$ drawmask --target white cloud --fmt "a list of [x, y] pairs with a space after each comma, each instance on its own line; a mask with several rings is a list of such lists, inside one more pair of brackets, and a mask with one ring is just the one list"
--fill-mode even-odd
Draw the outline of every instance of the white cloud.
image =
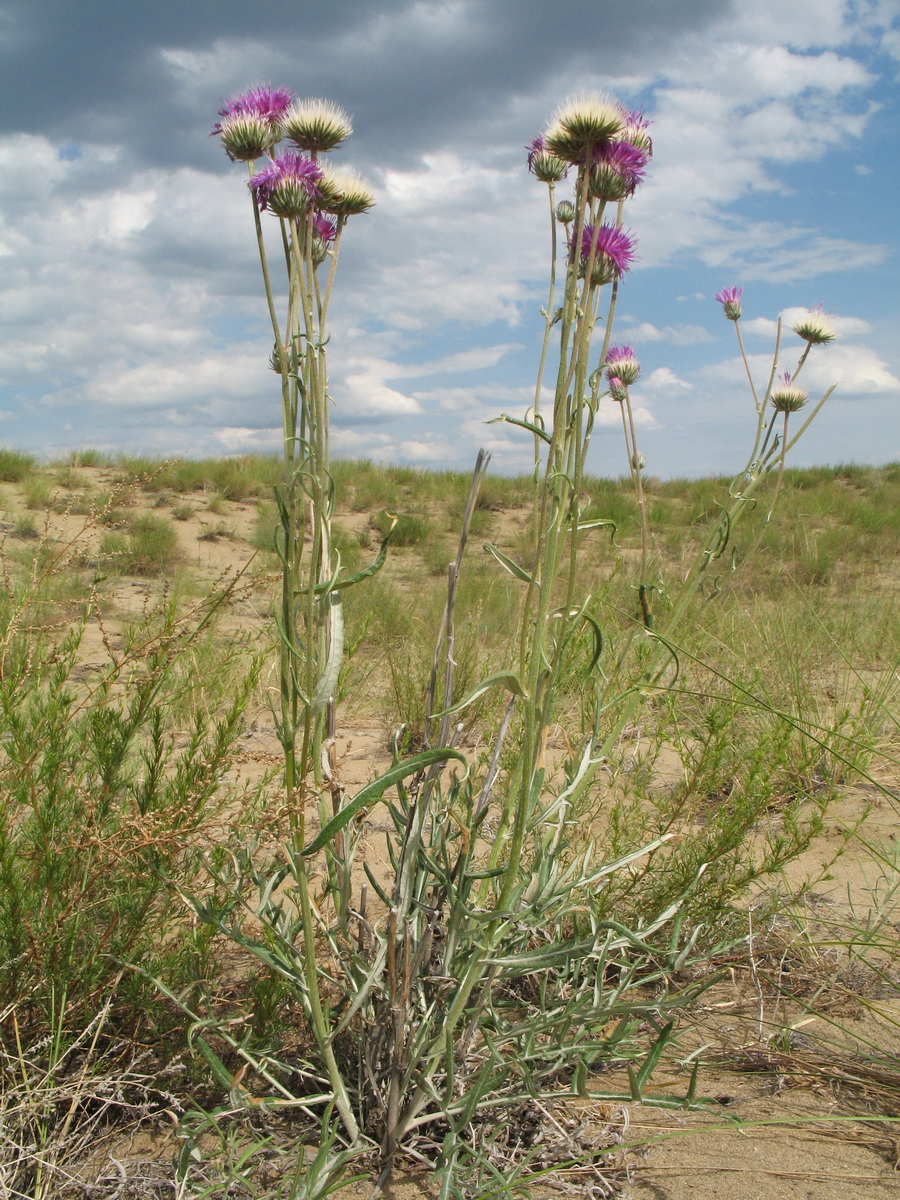
[[[277, 394], [265, 362], [270, 349], [243, 169], [215, 175], [199, 169], [130, 168], [130, 147], [81, 144], [79, 158], [64, 157], [50, 138], [21, 133], [0, 140], [0, 317], [9, 329], [0, 346], [0, 385], [29, 397], [33, 413], [58, 415], [57, 437], [69, 410], [113, 439], [134, 440], [136, 427], [154, 445], [208, 452], [277, 447]], [[507, 469], [527, 469], [531, 451], [526, 434], [482, 421], [502, 411], [520, 415], [532, 401], [529, 387], [517, 387], [519, 356], [540, 339], [538, 309], [546, 294], [548, 222], [545, 191], [511, 158], [540, 96], [501, 94], [473, 123], [416, 161], [382, 167], [373, 215], [350, 223], [333, 306], [331, 363], [336, 453], [432, 462], [487, 441]], [[753, 5], [728, 4], [727, 19], [672, 40], [645, 71], [617, 82], [643, 91], [656, 149], [648, 182], [626, 210], [626, 224], [639, 236], [639, 268], [704, 266], [721, 274], [720, 284], [761, 279], [777, 289], [785, 282], [862, 270], [884, 261], [888, 250], [848, 226], [846, 238], [821, 196], [812, 197], [801, 222], [779, 206], [803, 189], [803, 166], [857, 144], [873, 116], [873, 46], [900, 57], [900, 35], [877, 30], [896, 15], [896, 1], [756, 0]], [[227, 97], [253, 80], [296, 78], [296, 66], [280, 46], [223, 38], [189, 50], [174, 46], [160, 52], [174, 86], [197, 111], [208, 110], [210, 93]], [[474, 0], [418, 1], [357, 23], [347, 37], [331, 36], [353, 62], [377, 63], [385, 45], [417, 47], [423, 38], [454, 48], [477, 43], [488, 10]], [[856, 341], [811, 356], [805, 371], [811, 386], [843, 376], [838, 396], [892, 395], [898, 387], [894, 365]], [[696, 324], [646, 320], [620, 315], [614, 338], [648, 348], [697, 346], [700, 360], [723, 336]], [[637, 423], [653, 430], [671, 397], [690, 407], [689, 383], [667, 365], [648, 371], [635, 398]], [[737, 361], [698, 368], [691, 381], [747, 387]], [[538, 82], [549, 110], [570, 91], [614, 82], [564, 78]], [[836, 317], [839, 337], [865, 338], [873, 332], [861, 317]], [[773, 337], [775, 321], [760, 315], [742, 323], [748, 337]], [[698, 298], [697, 279], [677, 279], [687, 301]], [[616, 425], [619, 412], [612, 404], [598, 415], [600, 425]], [[440, 340], [451, 323], [455, 352], [443, 354]], [[421, 390], [405, 383], [431, 376], [439, 386]], [[785, 329], [784, 354], [797, 352], [796, 339]], [[472, 373], [472, 387], [454, 386], [461, 373]], [[753, 356], [764, 380], [769, 363]], [[496, 329], [517, 328], [517, 342]], [[784, 309], [785, 326], [801, 310]]]
[[415, 399], [388, 386], [381, 377], [383, 364], [371, 363], [361, 372], [344, 375], [341, 382], [331, 387], [339, 401], [341, 416], [352, 416], [376, 418], [407, 416], [421, 413], [421, 407]]
[[[834, 315], [826, 312], [825, 315], [839, 337], [852, 336], [871, 332], [871, 326], [869, 322], [860, 318]], [[811, 309], [800, 306], [785, 308], [781, 314], [783, 327], [787, 332], [799, 320], [809, 314]]]
[[816, 392], [820, 393], [836, 382], [838, 397], [865, 397], [886, 394], [900, 395], [900, 381], [877, 352], [867, 347], [830, 344], [819, 354], [810, 355], [802, 375], [803, 387], [809, 388], [811, 395]]
[[691, 390], [692, 384], [680, 378], [668, 367], [661, 367], [655, 369], [641, 380], [641, 390], [662, 391], [674, 389]]
[[273, 453], [281, 449], [283, 444], [281, 428], [259, 429], [226, 426], [216, 431], [215, 436], [225, 454]]
[[[900, 394], [900, 381], [877, 352], [866, 346], [831, 344], [810, 354], [798, 381], [813, 399], [832, 385], [836, 385], [836, 396], [840, 398]], [[698, 372], [698, 378], [709, 383], [746, 386], [745, 367], [740, 357], [704, 366]], [[759, 391], [763, 390], [771, 368], [771, 356], [758, 354], [748, 356], [750, 368]], [[801, 352], [796, 339], [792, 339], [792, 345], [783, 347], [778, 369], [792, 372]]]
[[417, 390], [415, 394], [424, 407], [433, 408], [446, 412], [476, 412], [485, 414], [485, 419], [490, 419], [504, 411], [514, 415], [524, 410], [533, 401], [534, 387], [511, 388], [500, 384], [480, 384], [476, 387], [438, 388], [421, 391]]
[[681, 324], [658, 327], [649, 322], [643, 321], [636, 324], [630, 324], [635, 319], [626, 316], [622, 320], [621, 326], [617, 327], [616, 337], [620, 339], [625, 338], [633, 342], [664, 342], [681, 346], [695, 345], [715, 341], [714, 336], [703, 326]]
[[745, 318], [741, 320], [741, 329], [744, 334], [773, 338], [777, 335], [777, 320], [766, 317], [758, 317], [756, 318]]

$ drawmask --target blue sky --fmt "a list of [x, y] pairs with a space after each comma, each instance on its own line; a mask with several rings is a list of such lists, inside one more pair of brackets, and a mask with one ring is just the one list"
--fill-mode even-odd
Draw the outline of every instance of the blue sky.
[[[804, 381], [814, 395], [836, 381], [837, 391], [794, 459], [801, 464], [900, 459], [900, 362], [898, 256], [900, 0], [633, 0], [626, 8], [609, 0], [257, 0], [199, 0], [183, 5], [103, 0], [0, 0], [0, 443], [52, 456], [85, 446], [169, 456], [217, 455], [277, 449], [279, 410], [244, 174], [208, 135], [222, 101], [258, 82], [285, 85], [301, 96], [326, 96], [354, 114], [354, 137], [337, 154], [371, 179], [378, 205], [349, 225], [342, 250], [332, 324], [333, 446], [339, 456], [465, 469], [481, 444], [491, 449], [497, 471], [526, 470], [531, 450], [526, 435], [486, 421], [502, 412], [524, 413], [533, 392], [547, 270], [546, 189], [526, 174], [523, 148], [567, 96], [600, 88], [651, 118], [655, 152], [648, 178], [626, 213], [640, 256], [621, 293], [615, 340], [634, 344], [644, 371], [634, 395], [647, 471], [662, 476], [732, 471], [741, 466], [754, 418], [731, 327], [712, 297], [724, 285], [743, 284], [746, 344], [758, 375], [766, 375], [777, 316], [821, 303], [834, 316], [840, 339], [810, 359]], [[595, 434], [592, 469], [618, 475], [626, 468], [612, 404]], [[789, 370], [797, 342], [786, 337], [780, 366]]]

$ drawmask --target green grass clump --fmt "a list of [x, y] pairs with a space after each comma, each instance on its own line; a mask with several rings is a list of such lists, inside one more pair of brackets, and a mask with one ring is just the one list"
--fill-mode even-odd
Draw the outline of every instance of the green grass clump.
[[148, 490], [167, 490], [181, 494], [199, 491], [218, 493], [223, 499], [238, 501], [253, 497], [271, 495], [273, 487], [280, 479], [281, 470], [277, 458], [259, 455], [251, 455], [232, 458], [196, 460], [187, 459], [164, 463], [143, 460], [121, 459], [119, 465], [129, 478], [142, 480], [142, 486]]
[[25, 476], [23, 482], [24, 501], [26, 508], [33, 510], [46, 509], [50, 507], [53, 494], [53, 488], [51, 482], [44, 474], [36, 472]]
[[35, 468], [35, 456], [26, 453], [6, 448], [0, 448], [0, 482], [19, 482]]
[[179, 560], [178, 537], [170, 521], [145, 514], [129, 517], [127, 531], [123, 533], [115, 532], [104, 535], [100, 547], [101, 556], [112, 561], [119, 573], [154, 577], [168, 574]]
[[393, 525], [393, 531], [391, 535], [391, 544], [394, 548], [421, 546], [434, 532], [433, 522], [423, 514], [409, 513], [399, 513], [395, 523], [392, 515], [382, 511], [371, 518], [371, 524], [382, 536], [386, 535]]

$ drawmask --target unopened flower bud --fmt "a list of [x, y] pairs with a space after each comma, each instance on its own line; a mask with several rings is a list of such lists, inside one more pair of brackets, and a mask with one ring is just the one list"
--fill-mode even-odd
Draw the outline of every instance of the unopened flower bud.
[[633, 454], [631, 458], [631, 465], [634, 470], [637, 471], [643, 470], [646, 464], [646, 460], [643, 454], [638, 451]]
[[608, 377], [608, 383], [610, 398], [617, 402], [624, 402], [627, 398], [628, 393], [627, 386], [623, 380], [617, 376], [613, 375]]
[[575, 220], [575, 206], [569, 201], [561, 201], [556, 208], [556, 217], [558, 221], [564, 224], [568, 224]]
[[784, 372], [779, 378], [778, 384], [771, 393], [771, 402], [776, 411], [782, 413], [790, 413], [798, 411], [805, 405], [808, 394], [797, 386], [793, 384], [790, 373]]

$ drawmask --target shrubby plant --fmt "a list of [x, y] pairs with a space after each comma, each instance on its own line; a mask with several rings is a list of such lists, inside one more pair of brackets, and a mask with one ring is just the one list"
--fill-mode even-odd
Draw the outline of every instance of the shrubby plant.
[[[214, 131], [231, 159], [245, 162], [274, 346], [271, 365], [279, 379], [283, 425], [283, 476], [276, 489], [282, 586], [277, 613], [281, 676], [276, 724], [282, 747], [291, 837], [273, 862], [249, 849], [211, 864], [219, 900], [194, 903], [201, 917], [257, 957], [282, 983], [304, 1019], [302, 1060], [290, 1066], [217, 1031], [245, 1065], [234, 1079], [198, 1023], [194, 1038], [237, 1104], [321, 1114], [322, 1142], [374, 1153], [382, 1183], [402, 1154], [437, 1166], [445, 1197], [469, 1194], [484, 1166], [478, 1131], [534, 1096], [620, 1097], [602, 1073], [622, 1064], [631, 1082], [624, 1096], [638, 1099], [674, 1028], [674, 1015], [703, 985], [682, 983], [700, 932], [684, 926], [683, 906], [707, 867], [694, 860], [677, 887], [624, 921], [603, 902], [604, 889], [622, 896], [647, 861], [665, 867], [672, 830], [605, 858], [591, 837], [600, 773], [614, 760], [620, 740], [650, 699], [670, 691], [686, 622], [767, 474], [783, 475], [785, 457], [828, 394], [793, 433], [795, 415], [808, 400], [796, 382], [810, 349], [834, 336], [819, 310], [794, 327], [807, 346], [794, 368], [779, 375], [780, 341], [766, 388], [753, 390], [757, 427], [752, 450], [682, 585], [668, 597], [658, 577], [631, 395], [641, 373], [635, 348], [612, 343], [616, 301], [637, 249], [623, 216], [651, 161], [652, 144], [644, 116], [596, 93], [568, 100], [528, 149], [528, 167], [549, 192], [551, 271], [544, 340], [533, 404], [523, 417], [500, 417], [533, 437], [534, 509], [529, 550], [518, 560], [489, 544], [495, 563], [521, 586], [521, 611], [506, 665], [460, 698], [455, 690], [458, 578], [488, 456], [480, 455], [466, 506], [431, 673], [422, 748], [349, 797], [333, 750], [334, 703], [343, 653], [342, 595], [376, 573], [385, 560], [394, 519], [389, 518], [372, 565], [348, 575], [335, 544], [328, 427], [327, 318], [344, 226], [375, 202], [362, 178], [327, 158], [351, 133], [347, 113], [327, 100], [294, 100], [284, 88], [255, 88], [225, 105]], [[601, 607], [580, 589], [578, 565], [584, 552], [614, 532], [614, 522], [585, 495], [586, 461], [599, 407], [620, 406], [627, 465], [640, 514], [641, 544], [631, 631], [610, 651]], [[490, 690], [505, 695], [495, 741], [481, 761], [468, 761], [459, 746], [462, 713]], [[581, 721], [567, 732], [570, 755], [555, 762], [547, 741], [572, 690], [572, 671], [580, 672]], [[382, 805], [390, 870], [381, 876], [366, 861], [362, 817]], [[740, 338], [740, 287], [718, 295]], [[268, 245], [274, 239], [282, 283], [273, 282]], [[692, 1103], [693, 1079], [682, 1097], [655, 1097], [654, 1103]]]

